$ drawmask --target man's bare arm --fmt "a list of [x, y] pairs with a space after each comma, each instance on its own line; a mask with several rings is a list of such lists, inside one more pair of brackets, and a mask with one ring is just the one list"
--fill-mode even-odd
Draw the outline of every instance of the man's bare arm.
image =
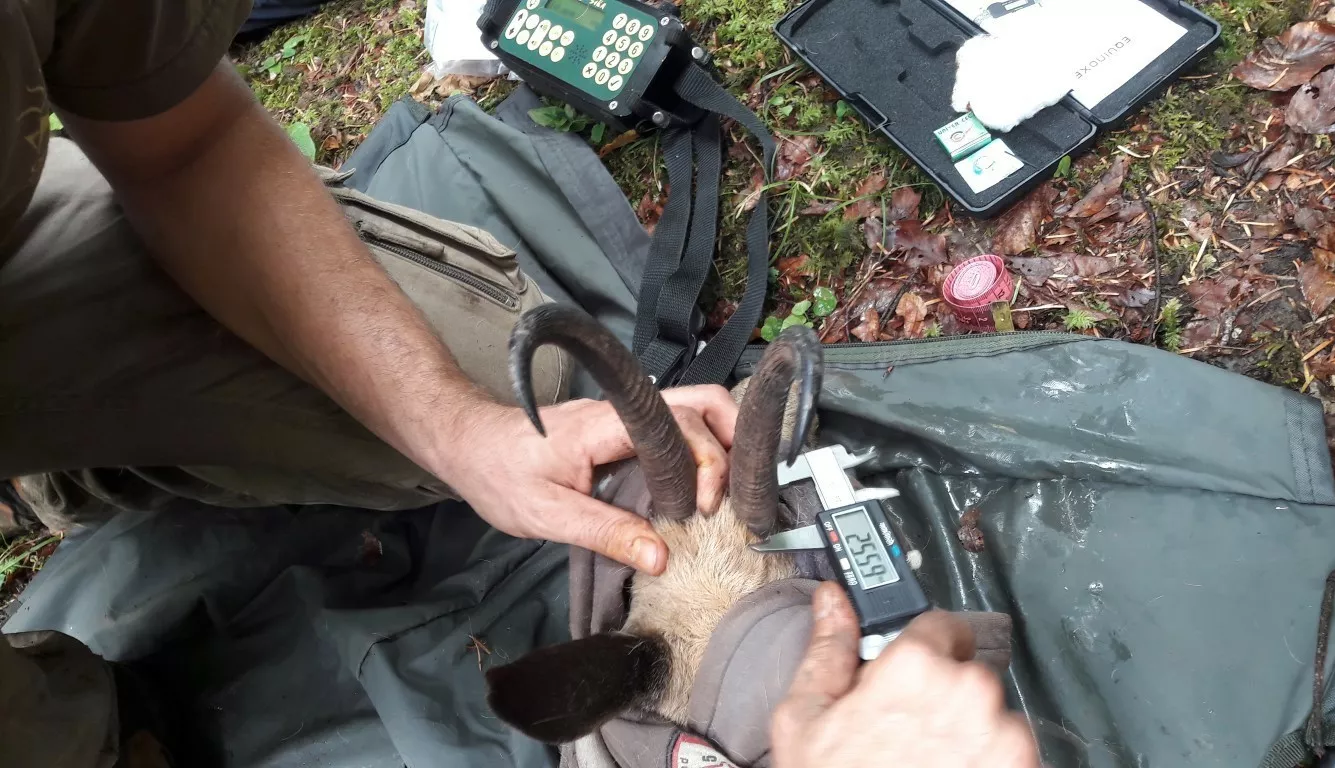
[[[496, 526], [511, 533], [577, 543], [655, 572], [667, 558], [661, 541], [645, 521], [589, 499], [593, 466], [631, 454], [628, 440], [606, 404], [556, 406], [583, 409], [562, 434], [541, 442], [518, 410], [496, 404], [470, 382], [414, 306], [374, 261], [303, 157], [224, 60], [203, 86], [176, 108], [150, 119], [119, 123], [91, 121], [65, 115], [70, 132], [111, 183], [130, 220], [166, 271], [213, 316], [273, 359], [321, 389], [398, 450], [454, 487]], [[725, 393], [711, 389], [680, 402], [711, 424], [696, 455], [719, 455], [718, 440], [729, 441], [735, 409]], [[726, 478], [726, 455], [702, 471], [704, 506], [716, 504]]]

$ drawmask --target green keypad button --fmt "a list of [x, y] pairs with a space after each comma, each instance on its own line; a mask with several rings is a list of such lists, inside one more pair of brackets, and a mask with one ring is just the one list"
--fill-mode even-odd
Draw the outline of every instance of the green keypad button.
[[657, 31], [657, 20], [635, 9], [610, 1], [602, 8], [597, 7], [598, 0], [526, 0], [512, 17], [500, 42], [501, 48], [600, 100], [611, 100], [623, 89]]

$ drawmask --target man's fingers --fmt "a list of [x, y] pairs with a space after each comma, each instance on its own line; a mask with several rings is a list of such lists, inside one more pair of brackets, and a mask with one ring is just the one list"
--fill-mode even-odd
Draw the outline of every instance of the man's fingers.
[[813, 626], [811, 640], [786, 699], [776, 711], [774, 728], [778, 731], [788, 732], [816, 718], [837, 699], [846, 694], [854, 682], [859, 662], [858, 655], [859, 630], [856, 616], [846, 596], [837, 584], [828, 582], [821, 585], [813, 595]]
[[971, 626], [957, 615], [948, 611], [934, 610], [921, 615], [912, 621], [896, 641], [906, 640], [919, 643], [944, 658], [960, 661], [972, 660], [976, 651], [975, 637]]
[[559, 488], [553, 497], [553, 503], [537, 511], [533, 519], [539, 521], [532, 536], [583, 547], [652, 575], [660, 575], [667, 564], [667, 546], [648, 521], [634, 514], [568, 489]]
[[723, 387], [715, 385], [699, 385], [665, 390], [662, 395], [669, 406], [682, 406], [694, 409], [700, 413], [712, 432], [725, 449], [731, 449], [733, 444], [738, 408], [729, 391]]
[[720, 505], [727, 486], [729, 463], [727, 451], [707, 425], [700, 411], [676, 405], [672, 411], [691, 451], [697, 470], [697, 508], [706, 514], [713, 514]]

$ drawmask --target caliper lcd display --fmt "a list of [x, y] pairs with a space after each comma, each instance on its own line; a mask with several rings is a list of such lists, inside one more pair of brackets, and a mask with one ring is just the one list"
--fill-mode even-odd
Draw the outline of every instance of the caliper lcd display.
[[832, 519], [863, 589], [869, 590], [899, 581], [899, 576], [878, 534], [873, 527], [872, 520], [865, 510], [859, 508], [835, 514]]

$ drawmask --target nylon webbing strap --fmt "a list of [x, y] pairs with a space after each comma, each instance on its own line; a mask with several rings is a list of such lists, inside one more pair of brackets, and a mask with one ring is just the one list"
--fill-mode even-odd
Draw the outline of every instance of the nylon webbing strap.
[[766, 198], [762, 189], [747, 227], [747, 284], [736, 311], [697, 357], [692, 318], [712, 261], [716, 243], [723, 153], [720, 115], [738, 121], [762, 147], [766, 183], [773, 163], [775, 146], [766, 126], [699, 66], [687, 67], [673, 87], [683, 100], [709, 113], [692, 131], [678, 129], [665, 133], [664, 146], [670, 187], [668, 199], [654, 236], [649, 263], [642, 281], [633, 350], [660, 387], [678, 384], [724, 383], [731, 374], [762, 314], [766, 290], [769, 261], [769, 229]]

